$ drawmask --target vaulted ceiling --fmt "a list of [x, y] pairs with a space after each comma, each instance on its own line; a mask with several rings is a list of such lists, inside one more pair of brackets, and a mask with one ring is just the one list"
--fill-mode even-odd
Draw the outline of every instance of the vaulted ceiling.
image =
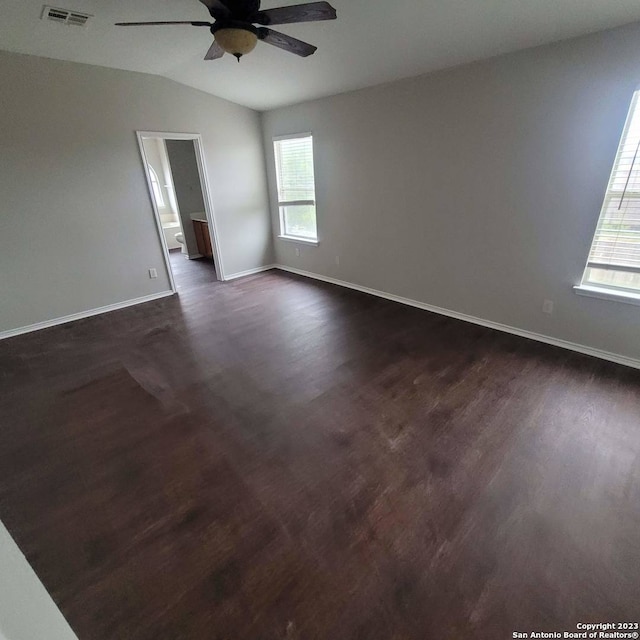
[[[279, 30], [320, 47], [315, 55], [303, 59], [262, 43], [239, 63], [227, 54], [222, 60], [205, 62], [202, 58], [213, 40], [207, 29], [187, 26], [123, 28], [112, 26], [117, 21], [170, 20], [208, 20], [207, 9], [197, 0], [53, 0], [57, 6], [94, 15], [86, 27], [67, 26], [40, 19], [44, 0], [13, 0], [3, 5], [3, 18], [0, 22], [0, 49], [102, 66], [157, 74], [250, 107], [262, 110], [399, 79], [458, 64], [640, 20], [640, 4], [635, 0], [331, 0], [339, 15], [336, 21], [281, 26]], [[295, 0], [263, 0], [262, 8], [299, 3]]]

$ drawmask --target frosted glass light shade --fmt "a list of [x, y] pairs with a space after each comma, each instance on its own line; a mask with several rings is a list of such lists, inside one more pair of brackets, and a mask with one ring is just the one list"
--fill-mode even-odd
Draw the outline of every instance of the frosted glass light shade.
[[223, 28], [215, 32], [215, 39], [225, 52], [229, 53], [239, 58], [240, 56], [245, 55], [253, 51], [257, 44], [258, 39], [256, 34], [250, 31], [244, 29], [230, 28]]

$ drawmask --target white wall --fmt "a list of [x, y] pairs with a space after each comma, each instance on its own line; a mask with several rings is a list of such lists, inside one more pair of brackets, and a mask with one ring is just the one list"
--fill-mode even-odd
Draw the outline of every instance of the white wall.
[[4, 525], [0, 521], [0, 640], [78, 640], [76, 636], [10, 536]]
[[189, 256], [199, 255], [196, 236], [190, 214], [198, 212], [204, 216], [205, 209], [195, 152], [194, 142], [190, 140], [166, 140], [165, 142], [179, 213], [182, 228]]
[[[314, 135], [319, 247], [302, 246], [299, 258], [292, 243], [276, 239], [276, 260], [280, 263], [522, 329], [640, 359], [640, 309], [630, 305], [580, 297], [571, 288], [580, 280], [632, 93], [640, 83], [640, 25], [635, 25], [513, 54], [417, 78], [263, 113], [263, 121], [274, 229], [278, 222], [271, 138], [276, 135], [312, 131]], [[555, 300], [555, 314], [550, 317], [540, 313], [544, 298]]]
[[[7, 330], [159, 292], [169, 289], [135, 132], [141, 130], [202, 133], [226, 276], [273, 262], [259, 115], [251, 110], [155, 76], [1, 52], [0, 59], [0, 278], [0, 331]], [[158, 267], [160, 278], [149, 280], [147, 268]]]
[[182, 213], [203, 213], [205, 210], [196, 158], [194, 142], [190, 140], [166, 140], [165, 142], [169, 159], [179, 208]]

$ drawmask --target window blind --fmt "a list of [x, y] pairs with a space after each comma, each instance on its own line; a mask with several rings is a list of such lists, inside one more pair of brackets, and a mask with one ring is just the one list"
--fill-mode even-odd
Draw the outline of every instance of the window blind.
[[639, 92], [635, 92], [612, 172], [589, 256], [585, 280], [589, 281], [590, 269], [619, 272], [640, 273], [640, 107]]
[[277, 176], [278, 198], [280, 206], [295, 204], [315, 204], [314, 168], [313, 163], [313, 142], [311, 136], [274, 140]]

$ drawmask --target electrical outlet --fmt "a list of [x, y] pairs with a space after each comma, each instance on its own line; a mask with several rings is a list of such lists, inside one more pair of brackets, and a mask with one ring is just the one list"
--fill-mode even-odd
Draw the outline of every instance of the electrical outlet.
[[546, 314], [551, 315], [553, 314], [554, 306], [554, 304], [552, 300], [543, 300], [542, 312]]
[[338, 267], [340, 264], [340, 258], [337, 254], [335, 257], [335, 263]]
[[155, 279], [158, 277], [157, 270], [156, 268], [149, 268], [148, 273], [149, 271], [149, 278], [151, 279]]
[[300, 255], [300, 249], [301, 248], [297, 247], [295, 249], [295, 254], [298, 258]]

